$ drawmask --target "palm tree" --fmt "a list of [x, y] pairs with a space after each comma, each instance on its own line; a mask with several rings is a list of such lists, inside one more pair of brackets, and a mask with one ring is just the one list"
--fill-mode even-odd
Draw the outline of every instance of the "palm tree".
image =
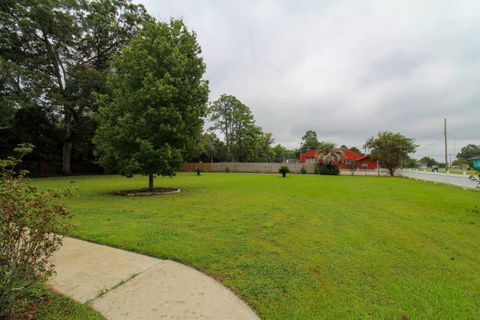
[[333, 146], [333, 147], [323, 149], [318, 151], [316, 157], [316, 161], [321, 165], [336, 165], [341, 162], [345, 159], [343, 152], [343, 150], [339, 148], [337, 148]]

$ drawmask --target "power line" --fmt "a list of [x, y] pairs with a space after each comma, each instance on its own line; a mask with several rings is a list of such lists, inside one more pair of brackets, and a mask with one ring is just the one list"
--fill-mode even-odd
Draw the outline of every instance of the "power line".
[[429, 138], [436, 137], [439, 135], [443, 135], [443, 133], [435, 133], [437, 134], [433, 134], [429, 136], [418, 138], [420, 137], [414, 138], [412, 139], [416, 140], [428, 140]]
[[428, 144], [424, 144], [423, 146], [419, 146], [419, 148], [423, 148], [428, 147], [432, 145], [437, 143], [443, 136], [443, 134], [439, 134], [438, 136], [437, 134], [437, 137], [433, 142]]

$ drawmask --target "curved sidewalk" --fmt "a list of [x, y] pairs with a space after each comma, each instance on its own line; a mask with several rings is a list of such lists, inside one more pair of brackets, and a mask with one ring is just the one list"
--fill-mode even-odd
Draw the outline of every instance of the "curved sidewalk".
[[174, 261], [157, 259], [126, 251], [71, 238], [64, 238], [63, 245], [54, 255], [52, 260], [56, 267], [56, 274], [47, 282], [54, 290], [69, 296], [81, 303], [88, 303], [109, 320], [149, 319], [258, 319], [255, 313], [240, 299], [225, 287], [213, 279], [194, 269]]

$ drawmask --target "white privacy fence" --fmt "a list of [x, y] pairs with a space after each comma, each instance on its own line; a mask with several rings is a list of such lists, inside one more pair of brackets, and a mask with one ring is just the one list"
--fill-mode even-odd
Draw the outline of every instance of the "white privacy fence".
[[428, 172], [417, 171], [407, 170], [398, 170], [397, 173], [398, 175], [409, 178], [422, 180], [449, 184], [461, 187], [468, 188], [476, 188], [478, 185], [469, 178], [469, 175], [465, 174], [452, 174], [448, 173]]

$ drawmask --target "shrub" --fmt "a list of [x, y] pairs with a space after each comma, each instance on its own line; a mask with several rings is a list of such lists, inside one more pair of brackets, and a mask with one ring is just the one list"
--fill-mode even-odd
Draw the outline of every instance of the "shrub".
[[230, 169], [227, 165], [224, 170], [227, 174], [228, 173], [230, 172]]
[[316, 168], [316, 172], [321, 175], [339, 175], [340, 173], [340, 171], [338, 167], [332, 164], [318, 164]]
[[195, 170], [196, 174], [197, 172], [197, 176], [200, 176], [202, 171], [204, 171], [202, 169], [198, 168], [196, 169]]
[[33, 146], [29, 145], [20, 145], [16, 150], [19, 154], [18, 158], [11, 157], [5, 160], [0, 160], [0, 319], [8, 317], [12, 309], [15, 300], [37, 281], [45, 280], [53, 271], [53, 265], [47, 261], [52, 253], [61, 245], [62, 236], [67, 230], [68, 225], [66, 221], [68, 214], [64, 207], [58, 204], [52, 203], [55, 199], [61, 198], [63, 194], [41, 191], [30, 184], [25, 171], [15, 171], [16, 166], [21, 162], [21, 158], [32, 150]]
[[470, 176], [470, 180], [471, 180], [476, 183], [477, 183], [477, 188], [480, 188], [480, 172], [479, 172], [477, 177], [476, 177], [473, 175]]
[[279, 174], [280, 172], [285, 179], [286, 175], [286, 174], [290, 172], [288, 166], [281, 166], [279, 169]]
[[300, 170], [301, 174], [306, 174], [307, 172], [305, 166], [302, 165], [302, 166]]

